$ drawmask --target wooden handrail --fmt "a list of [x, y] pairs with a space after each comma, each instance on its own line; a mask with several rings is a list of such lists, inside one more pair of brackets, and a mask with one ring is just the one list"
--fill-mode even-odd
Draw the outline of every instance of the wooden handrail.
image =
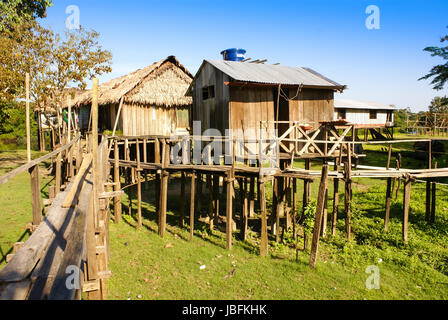
[[4, 175], [0, 177], [0, 185], [2, 185], [9, 181], [18, 175], [43, 162], [50, 158], [56, 156], [62, 152], [66, 151], [68, 149], [80, 139], [80, 136], [78, 136], [68, 144], [46, 155], [32, 161], [22, 166], [15, 169]]

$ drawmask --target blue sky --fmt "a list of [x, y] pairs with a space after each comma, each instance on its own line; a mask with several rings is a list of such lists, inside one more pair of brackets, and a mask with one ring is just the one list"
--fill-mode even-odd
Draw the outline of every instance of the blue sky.
[[[340, 83], [348, 86], [347, 90], [337, 97], [393, 104], [400, 108], [410, 107], [414, 111], [424, 110], [434, 96], [448, 94], [447, 89], [435, 92], [427, 81], [416, 81], [435, 65], [441, 63], [441, 59], [432, 57], [422, 49], [428, 46], [440, 46], [440, 38], [448, 33], [448, 1], [444, 0], [370, 0], [321, 0], [223, 1], [179, 0], [163, 1], [133, 0], [124, 1], [106, 0], [54, 0], [54, 6], [48, 9], [48, 16], [41, 22], [59, 33], [65, 31], [66, 9], [69, 5], [77, 5], [80, 10], [80, 22], [83, 27], [100, 32], [102, 46], [113, 53], [113, 72], [100, 78], [101, 82], [128, 73], [174, 54], [194, 75], [204, 59], [222, 59], [220, 52], [224, 49], [238, 47], [247, 49], [247, 57], [268, 59], [268, 63], [280, 63], [284, 65], [309, 67]], [[366, 9], [368, 5], [376, 5], [380, 10], [380, 30], [368, 30], [364, 24], [367, 18]]]

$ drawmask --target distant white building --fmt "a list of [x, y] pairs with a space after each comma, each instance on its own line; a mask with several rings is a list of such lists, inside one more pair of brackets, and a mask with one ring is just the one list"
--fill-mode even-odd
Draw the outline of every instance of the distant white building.
[[394, 112], [395, 108], [391, 106], [386, 106], [376, 102], [367, 102], [352, 100], [335, 100], [334, 102], [335, 108], [335, 120], [344, 120], [355, 125], [355, 128], [366, 129], [389, 128], [394, 127]]

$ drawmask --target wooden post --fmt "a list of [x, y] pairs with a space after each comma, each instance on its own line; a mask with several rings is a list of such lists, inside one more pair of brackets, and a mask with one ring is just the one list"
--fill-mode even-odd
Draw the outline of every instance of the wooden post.
[[29, 169], [29, 171], [31, 175], [31, 188], [32, 202], [33, 226], [37, 226], [41, 223], [42, 219], [42, 209], [40, 193], [40, 185], [39, 170], [39, 166], [37, 163], [36, 165]]
[[99, 185], [100, 184], [99, 177], [100, 177], [99, 172], [101, 169], [98, 162], [98, 79], [94, 77], [92, 85], [92, 103], [91, 107], [92, 127], [92, 152], [93, 158], [92, 162], [93, 184], [93, 192], [94, 196], [93, 203], [93, 209], [95, 216], [95, 226], [97, 227], [99, 224], [98, 218], [99, 206], [99, 197], [98, 199]]
[[142, 228], [142, 220], [141, 199], [141, 178], [140, 174], [141, 170], [140, 158], [140, 154], [139, 139], [137, 139], [136, 142], [136, 157], [137, 167], [136, 171], [137, 187], [137, 210], [138, 224], [138, 228]]
[[[387, 181], [386, 197], [385, 218], [385, 231], [387, 232], [389, 231], [389, 227], [390, 213], [391, 207], [392, 187], [392, 178], [388, 178]], [[391, 144], [389, 145], [388, 158], [386, 168], [388, 170], [390, 169], [390, 165], [392, 152], [392, 146]]]
[[30, 129], [30, 81], [30, 77], [29, 73], [26, 73], [25, 83], [26, 89], [26, 127], [27, 155], [27, 159], [29, 163], [31, 160], [31, 150]]
[[213, 186], [214, 210], [214, 216], [215, 220], [217, 220], [219, 216], [220, 196], [220, 176], [218, 175], [214, 175], [213, 180]]
[[319, 239], [321, 231], [322, 221], [324, 208], [325, 196], [327, 192], [328, 169], [328, 165], [324, 164], [322, 168], [321, 180], [319, 190], [317, 206], [314, 227], [312, 244], [311, 249], [310, 263], [309, 263], [312, 268], [315, 268], [318, 253]]
[[298, 240], [297, 239], [297, 193], [297, 180], [296, 178], [292, 178], [292, 219], [293, 219], [292, 223], [293, 229], [293, 233], [294, 241]]
[[262, 215], [261, 220], [261, 231], [260, 250], [260, 256], [264, 257], [267, 256], [268, 252], [268, 243], [267, 222], [266, 204], [265, 191], [265, 181], [260, 182], [260, 192], [259, 196], [260, 196], [261, 211]]
[[403, 229], [402, 227], [403, 233], [403, 239], [405, 244], [409, 243], [408, 242], [408, 231], [409, 211], [411, 195], [411, 180], [409, 176], [407, 176], [404, 183], [404, 190], [403, 211]]
[[233, 222], [232, 213], [233, 208], [232, 210], [233, 191], [234, 193], [233, 186], [233, 176], [231, 171], [229, 171], [226, 176], [226, 231], [226, 241], [227, 245], [226, 246], [227, 250], [231, 250], [232, 248], [232, 235], [233, 231], [232, 220]]
[[321, 234], [321, 235], [323, 239], [326, 235], [327, 224], [328, 218], [328, 188], [326, 191], [325, 189], [324, 205], [322, 221]]
[[159, 218], [159, 234], [162, 238], [165, 234], [166, 230], [166, 221], [167, 201], [168, 183], [169, 173], [165, 169], [165, 168], [169, 162], [169, 147], [164, 140], [163, 142], [162, 161], [161, 183], [160, 190]]
[[255, 177], [251, 177], [249, 181], [250, 181], [250, 188], [249, 193], [250, 191], [249, 200], [250, 198], [249, 205], [249, 217], [253, 217], [255, 214]]
[[247, 237], [248, 219], [249, 213], [247, 193], [247, 180], [246, 178], [242, 178], [239, 180], [240, 184], [241, 206], [241, 212], [240, 231], [240, 235], [242, 240], [244, 241], [248, 238]]
[[[333, 203], [332, 224], [332, 236], [336, 236], [337, 224], [338, 211], [339, 201], [339, 181], [338, 177], [333, 179], [334, 187]], [[339, 173], [339, 160], [337, 157], [335, 160], [334, 170]]]
[[347, 241], [351, 241], [351, 187], [352, 189], [351, 180], [351, 153], [350, 148], [347, 148], [348, 152], [348, 155], [347, 160], [345, 163], [345, 203], [346, 219], [345, 224], [346, 222], [346, 237]]
[[195, 188], [196, 180], [195, 182], [196, 177], [196, 173], [193, 171], [191, 175], [190, 195], [190, 241], [193, 241], [194, 231], [194, 221], [195, 203]]
[[[304, 180], [304, 187], [303, 200], [303, 204], [302, 211], [304, 212], [306, 207], [307, 207], [309, 202], [311, 191], [311, 182], [308, 180]], [[310, 170], [311, 168], [311, 160], [309, 159], [305, 159], [305, 170]]]
[[214, 230], [214, 217], [213, 198], [213, 178], [211, 174], [207, 175], [207, 184], [209, 200], [208, 217], [209, 215], [209, 230], [212, 231]]
[[[431, 198], [432, 200], [431, 191], [431, 183], [430, 179], [427, 179], [426, 186], [426, 205], [425, 220], [430, 223], [431, 217]], [[433, 142], [429, 141], [428, 146], [428, 168], [431, 169], [432, 167], [432, 143]]]
[[[115, 183], [114, 187], [114, 191], [120, 191], [121, 189], [120, 175], [119, 158], [119, 151], [118, 140], [114, 139], [114, 183]], [[114, 196], [114, 205], [115, 223], [120, 223], [122, 215], [122, 209], [121, 198], [120, 196], [116, 196], [115, 198]]]
[[[437, 184], [434, 180], [432, 183], [432, 193], [431, 210], [430, 221], [431, 223], [435, 223], [436, 204], [436, 190]], [[437, 168], [437, 162], [436, 162], [434, 167]]]
[[181, 186], [180, 205], [179, 203], [180, 209], [180, 226], [183, 227], [184, 227], [185, 214], [185, 183], [186, 181], [185, 172], [182, 171], [181, 176]]
[[284, 208], [285, 188], [285, 179], [283, 178], [277, 178], [278, 197], [277, 204], [277, 208], [275, 218], [275, 230], [276, 242], [279, 243], [280, 241], [280, 216], [283, 212]]
[[62, 183], [62, 167], [61, 169], [62, 163], [62, 154], [60, 153], [57, 154], [55, 165], [56, 165], [55, 180], [55, 193], [57, 194], [60, 192]]
[[67, 99], [68, 109], [68, 138], [67, 142], [70, 143], [71, 141], [71, 123], [72, 125], [71, 116], [71, 96], [69, 92]]

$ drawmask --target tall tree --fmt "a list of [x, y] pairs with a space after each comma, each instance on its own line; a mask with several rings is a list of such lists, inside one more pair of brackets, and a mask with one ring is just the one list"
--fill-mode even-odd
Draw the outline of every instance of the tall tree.
[[46, 16], [46, 8], [52, 6], [52, 0], [0, 0], [0, 33], [6, 29], [10, 29], [18, 25], [31, 21], [37, 18], [42, 18]]
[[[429, 73], [425, 76], [418, 80], [425, 80], [433, 78], [431, 84], [435, 86], [433, 88], [436, 90], [442, 90], [448, 80], [448, 61], [446, 63], [434, 66]], [[444, 60], [448, 60], [448, 50], [448, 46], [444, 47], [439, 47], [431, 46], [433, 47], [428, 47], [423, 50], [429, 52], [430, 52], [432, 57], [440, 57]], [[446, 41], [448, 42], [448, 35], [447, 35], [440, 39], [442, 43]]]
[[14, 32], [5, 32], [0, 35], [0, 101], [8, 101], [23, 95], [24, 75], [28, 71], [31, 75], [31, 94], [38, 107], [61, 105], [63, 90], [69, 86], [76, 86], [81, 89], [85, 89], [89, 79], [110, 72], [112, 55], [109, 51], [103, 49], [99, 42], [99, 35], [96, 31], [83, 29], [67, 32], [63, 37], [33, 22], [17, 27]]
[[448, 111], [448, 97], [446, 96], [442, 97], [436, 97], [432, 100], [430, 105], [429, 107], [429, 111], [432, 113], [447, 113]]

